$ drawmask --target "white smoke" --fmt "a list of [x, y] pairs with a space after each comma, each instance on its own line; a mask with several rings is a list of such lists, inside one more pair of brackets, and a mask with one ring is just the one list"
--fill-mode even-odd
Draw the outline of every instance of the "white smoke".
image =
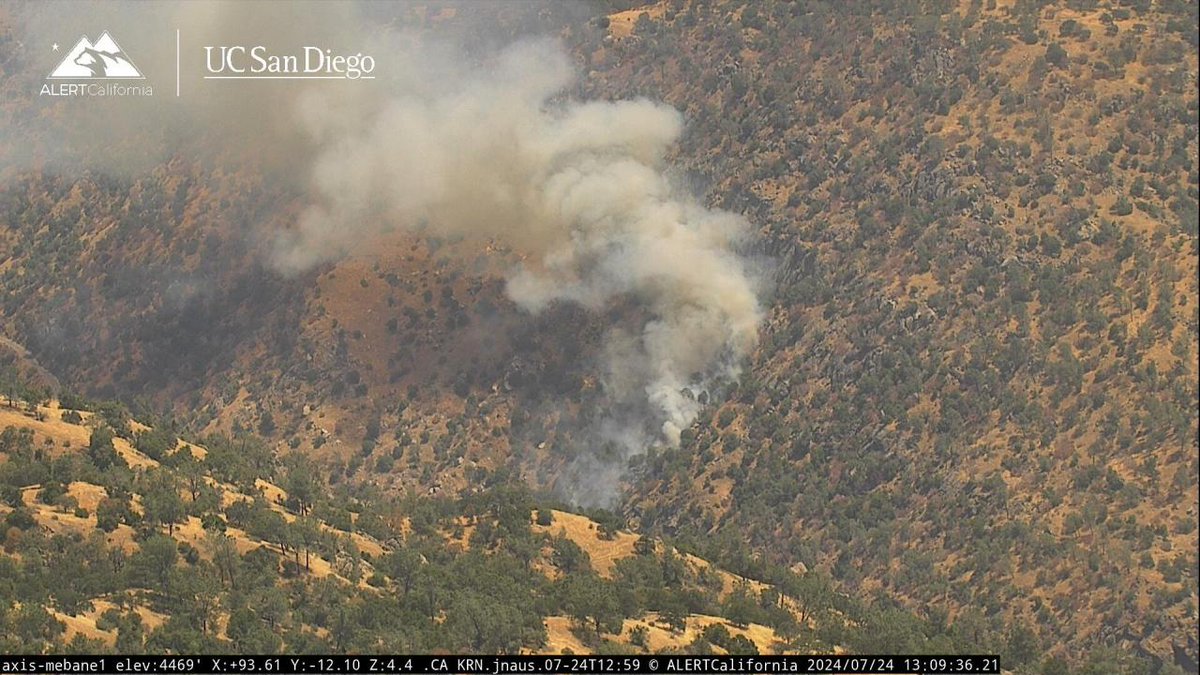
[[[35, 167], [71, 175], [95, 172], [136, 177], [176, 155], [253, 168], [286, 186], [307, 189], [311, 204], [290, 232], [267, 234], [275, 268], [291, 274], [340, 257], [395, 227], [441, 235], [500, 241], [523, 261], [508, 277], [508, 295], [532, 314], [561, 301], [625, 317], [606, 337], [600, 368], [605, 407], [589, 434], [629, 456], [657, 443], [675, 444], [703, 405], [696, 399], [734, 377], [755, 344], [760, 316], [758, 276], [740, 251], [751, 230], [742, 216], [707, 208], [668, 177], [666, 157], [684, 129], [681, 115], [669, 106], [646, 100], [580, 102], [569, 97], [576, 71], [564, 50], [554, 41], [522, 41], [488, 58], [497, 37], [488, 32], [487, 13], [460, 6], [461, 33], [398, 32], [384, 27], [393, 21], [365, 19], [385, 6], [317, 2], [294, 6], [271, 2], [106, 3], [42, 2], [14, 5], [13, 18], [25, 66], [9, 81], [0, 81], [0, 92], [30, 92], [59, 57], [44, 46], [104, 27], [120, 39], [158, 91], [148, 100], [35, 101], [31, 93], [21, 116], [0, 116], [0, 181], [7, 167]], [[286, 54], [314, 42], [373, 55], [378, 65], [376, 81], [229, 83], [202, 79], [204, 45], [267, 45]], [[599, 449], [573, 467], [611, 499], [623, 465]], [[181, 99], [169, 95], [176, 29], [182, 26]], [[468, 50], [457, 46], [484, 36], [490, 46]]]
[[[434, 69], [419, 42], [399, 60], [413, 70], [401, 74], [402, 89], [385, 101], [367, 101], [311, 92], [301, 103], [301, 118], [319, 150], [312, 177], [316, 202], [277, 246], [275, 259], [281, 270], [299, 270], [337, 256], [387, 226], [428, 227], [433, 234], [474, 236], [502, 241], [524, 254], [525, 263], [508, 279], [507, 292], [519, 306], [535, 314], [555, 302], [572, 302], [597, 311], [615, 301], [632, 299], [647, 311], [636, 333], [613, 331], [606, 345], [605, 394], [618, 403], [642, 402], [660, 440], [673, 445], [701, 409], [695, 396], [718, 380], [736, 377], [740, 361], [754, 348], [761, 312], [754, 274], [738, 250], [750, 230], [742, 216], [706, 208], [667, 178], [664, 158], [683, 130], [680, 113], [654, 101], [574, 102], [563, 97], [574, 76], [569, 58], [554, 42], [542, 41], [511, 46], [485, 69], [446, 68], [462, 60], [439, 58]], [[630, 453], [644, 450], [644, 440], [622, 442]]]

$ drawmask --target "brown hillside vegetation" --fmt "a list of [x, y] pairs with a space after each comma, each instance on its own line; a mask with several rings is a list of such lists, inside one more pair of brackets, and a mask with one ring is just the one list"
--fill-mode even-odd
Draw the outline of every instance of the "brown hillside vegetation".
[[[230, 555], [247, 562], [262, 553], [285, 564], [285, 576], [296, 576], [316, 585], [325, 580], [376, 598], [393, 593], [402, 581], [385, 579], [383, 572], [392, 570], [392, 548], [414, 546], [418, 537], [409, 521], [385, 543], [361, 531], [347, 531], [318, 520], [315, 524], [325, 541], [305, 548], [300, 528], [292, 535], [259, 523], [263, 513], [277, 514], [279, 526], [301, 528], [304, 515], [296, 512], [296, 501], [281, 487], [260, 477], [246, 483], [250, 490], [202, 473], [194, 483], [182, 453], [196, 459], [212, 457], [212, 449], [193, 443], [167, 439], [168, 453], [155, 460], [133, 446], [156, 451], [146, 440], [153, 428], [129, 419], [125, 427], [145, 436], [111, 438], [114, 456], [134, 473], [134, 485], [144, 492], [123, 493], [121, 488], [79, 480], [22, 485], [17, 502], [0, 503], [0, 520], [6, 527], [1, 560], [24, 561], [41, 546], [62, 546], [70, 540], [103, 554], [114, 568], [143, 566], [149, 549], [158, 550], [163, 533], [200, 576], [230, 567]], [[587, 607], [582, 613], [542, 617], [544, 638], [525, 648], [532, 651], [588, 653], [601, 649], [649, 649], [656, 652], [695, 648], [777, 651], [789, 649], [789, 640], [770, 626], [691, 611], [665, 618], [651, 610], [623, 620], [618, 628], [590, 629]], [[65, 602], [62, 597], [46, 606], [49, 635], [64, 643], [123, 651], [164, 641], [179, 621], [194, 621], [150, 583]], [[58, 462], [96, 462], [95, 440], [105, 414], [71, 410], [52, 400], [45, 404], [0, 408], [0, 466], [19, 471], [31, 448], [46, 448]], [[579, 515], [553, 509], [550, 525], [533, 527], [529, 533], [548, 537], [533, 568], [554, 579], [567, 579], [573, 572], [559, 555], [555, 536], [576, 543], [592, 572], [612, 580], [618, 562], [635, 556], [644, 563], [655, 551], [636, 549], [637, 535], [622, 531], [607, 533], [599, 523]], [[474, 548], [497, 556], [482, 534], [502, 525], [494, 516], [461, 516], [438, 530], [446, 549], [419, 554], [426, 565], [439, 555], [469, 555]], [[723, 601], [737, 583], [766, 596], [770, 587], [716, 570], [694, 556], [686, 556], [687, 574], [698, 581], [714, 571], [718, 576], [714, 601]], [[208, 606], [205, 632], [216, 641], [239, 642], [237, 610], [223, 604]], [[190, 511], [165, 518], [157, 480], [174, 475], [175, 498]], [[107, 522], [114, 504], [124, 502], [128, 511], [119, 522]], [[296, 628], [303, 633], [328, 635], [328, 628], [301, 622]], [[260, 514], [259, 518], [236, 515], [242, 507]], [[447, 616], [434, 613], [434, 623], [443, 623]], [[217, 505], [219, 511], [206, 511], [204, 504]], [[99, 474], [99, 480], [111, 481], [111, 474]], [[661, 555], [675, 557], [657, 545]], [[20, 602], [11, 611], [24, 611]]]
[[657, 456], [629, 507], [651, 531], [690, 532], [716, 557], [718, 548], [770, 550], [778, 560], [825, 568], [850, 587], [880, 588], [934, 611], [985, 622], [1004, 616], [1036, 629], [1053, 652], [1080, 653], [1085, 645], [1117, 644], [1172, 660], [1181, 652], [1195, 659], [1197, 452], [1197, 192], [1195, 8], [1182, 3], [1030, 2], [895, 3], [874, 13], [819, 3], [729, 3], [670, 6], [626, 38], [615, 32], [593, 65], [593, 91], [655, 92], [685, 111], [692, 127], [680, 156], [695, 173], [712, 178], [715, 198], [756, 215], [783, 265], [778, 299], [764, 345], [739, 393], [689, 434], [684, 448]]
[[[792, 577], [831, 581], [839, 599], [792, 627], [776, 612], [779, 638], [798, 648], [921, 651], [980, 648], [1004, 654], [1006, 668], [1054, 671], [1063, 661], [1096, 672], [1197, 667], [1200, 336], [1197, 3], [1184, 0], [716, 0], [649, 3], [606, 2], [581, 19], [572, 4], [474, 3], [396, 10], [396, 25], [470, 33], [481, 18], [508, 37], [560, 35], [582, 74], [563, 98], [661, 100], [682, 111], [686, 132], [670, 158], [675, 178], [699, 191], [706, 203], [745, 215], [759, 231], [751, 248], [771, 282], [759, 343], [737, 382], [712, 396], [677, 447], [651, 447], [628, 467], [619, 518], [635, 535], [559, 511], [533, 528], [484, 497], [519, 483], [569, 501], [588, 480], [563, 471], [578, 456], [604, 453], [584, 430], [601, 394], [601, 335], [626, 306], [594, 312], [559, 304], [531, 317], [507, 299], [504, 282], [518, 255], [497, 244], [392, 232], [308, 273], [286, 278], [268, 269], [256, 242], [292, 227], [307, 203], [295, 186], [256, 166], [171, 158], [132, 178], [7, 167], [15, 147], [0, 147], [0, 301], [15, 372], [45, 365], [66, 388], [138, 404], [216, 442], [197, 446], [225, 508], [245, 497], [265, 522], [306, 523], [287, 478], [311, 468], [330, 482], [319, 519], [339, 536], [318, 556], [351, 588], [405, 588], [377, 626], [356, 624], [372, 595], [337, 596], [349, 610], [336, 617], [297, 601], [294, 639], [335, 648], [462, 645], [499, 652], [542, 644], [596, 648], [628, 631], [616, 615], [588, 616], [579, 605], [620, 606], [629, 622], [683, 604], [727, 609], [741, 578], [764, 580], [747, 619], [788, 605], [763, 593]], [[445, 594], [417, 603], [401, 579], [412, 563], [393, 555], [390, 574], [374, 563], [398, 552], [389, 540], [417, 542], [430, 565], [554, 599], [584, 640], [521, 600], [421, 579]], [[33, 417], [0, 406], [0, 425], [31, 430], [38, 472], [86, 449], [91, 434], [46, 408]], [[0, 115], [20, 130], [29, 99], [21, 50], [0, 50]], [[641, 537], [711, 562], [720, 575], [686, 564], [689, 583], [670, 585], [635, 552]], [[36, 501], [31, 517], [49, 533], [87, 527], [95, 516]], [[132, 434], [118, 433], [113, 451], [146, 474], [175, 463], [139, 451]], [[94, 500], [97, 473], [68, 482], [56, 499]], [[618, 593], [635, 576], [659, 594], [645, 607]], [[278, 646], [254, 624], [249, 646]], [[297, 553], [289, 543], [264, 542], [256, 548]], [[274, 637], [288, 632], [270, 617], [260, 621]], [[133, 536], [136, 528], [121, 522], [108, 536]], [[266, 448], [240, 442], [251, 432], [268, 440]], [[506, 624], [512, 632], [467, 629]]]
[[[101, 502], [109, 496], [103, 486], [73, 480], [65, 486], [65, 502], [47, 503], [40, 499], [41, 485], [31, 485], [22, 489], [22, 499], [40, 525], [55, 533], [71, 532], [86, 536], [98, 530], [97, 511]], [[33, 432], [33, 442], [60, 452], [78, 452], [86, 450], [93, 430], [82, 424], [61, 421], [65, 411], [56, 400], [47, 405], [28, 409], [0, 408], [0, 429], [26, 429]], [[234, 486], [205, 477], [206, 483], [219, 491], [220, 504], [226, 508], [235, 502], [252, 503], [258, 499], [289, 523], [298, 517], [284, 508], [289, 496], [284, 490], [261, 478], [255, 480], [256, 494], [248, 494]], [[177, 541], [189, 543], [206, 555], [210, 533], [203, 527], [199, 518], [191, 516], [178, 523], [172, 535]], [[137, 450], [127, 438], [115, 437], [113, 445], [122, 461], [135, 471], [159, 468], [162, 464]], [[359, 550], [377, 558], [386, 552], [379, 542], [361, 533], [344, 532], [321, 522], [321, 528], [340, 538], [344, 538]], [[132, 528], [122, 523], [106, 537], [106, 542], [131, 552], [137, 549]], [[241, 553], [270, 544], [233, 527], [224, 530]], [[312, 573], [318, 577], [335, 574], [330, 562], [318, 557], [312, 559]], [[200, 446], [181, 441], [178, 451], [186, 450], [202, 457], [207, 451]], [[129, 497], [133, 513], [144, 515], [141, 496], [135, 493]], [[133, 421], [130, 427], [146, 431], [149, 427]], [[189, 498], [186, 489], [180, 485], [180, 498]], [[12, 507], [0, 504], [0, 512], [8, 513]]]
[[[598, 575], [609, 579], [613, 576], [615, 567], [618, 561], [638, 555], [638, 543], [646, 538], [642, 535], [624, 531], [611, 532], [595, 521], [582, 515], [551, 509], [551, 521], [549, 525], [535, 525], [533, 530], [569, 539], [587, 553], [592, 567]], [[713, 567], [709, 562], [691, 554], [683, 554], [683, 561], [698, 573], [713, 570], [720, 582], [719, 595], [726, 598], [737, 587], [744, 584], [760, 593], [769, 587], [759, 581], [742, 577]], [[659, 542], [653, 542], [650, 547], [661, 552], [664, 546]]]

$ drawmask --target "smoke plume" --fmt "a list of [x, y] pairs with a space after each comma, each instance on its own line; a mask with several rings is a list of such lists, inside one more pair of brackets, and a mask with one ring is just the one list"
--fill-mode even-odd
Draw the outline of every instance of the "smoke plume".
[[[300, 114], [309, 134], [321, 146], [311, 174], [316, 203], [303, 216], [296, 230], [278, 242], [274, 259], [283, 270], [303, 269], [337, 254], [386, 225], [421, 226], [438, 235], [468, 235], [503, 241], [525, 255], [525, 262], [508, 278], [507, 293], [521, 307], [535, 314], [554, 302], [571, 302], [598, 311], [616, 300], [632, 298], [645, 308], [646, 321], [633, 332], [613, 331], [606, 345], [604, 387], [610, 398], [622, 404], [641, 400], [662, 441], [674, 445], [701, 408], [695, 396], [717, 379], [736, 376], [739, 361], [754, 347], [760, 315], [756, 281], [746, 260], [737, 252], [749, 233], [746, 221], [738, 215], [706, 208], [668, 179], [664, 157], [681, 133], [683, 120], [676, 110], [653, 101], [575, 102], [562, 97], [574, 78], [569, 57], [552, 41], [535, 41], [510, 46], [485, 69], [445, 74], [445, 58], [435, 81], [422, 76], [422, 49], [404, 61], [415, 68], [408, 85], [384, 102], [364, 105], [362, 101], [314, 94], [301, 101]], [[636, 437], [622, 443], [636, 453], [647, 439]]]
[[[272, 265], [283, 274], [295, 274], [347, 254], [387, 230], [406, 228], [436, 236], [474, 237], [503, 243], [523, 261], [508, 275], [506, 292], [520, 308], [535, 314], [556, 303], [574, 303], [593, 311], [633, 307], [605, 339], [600, 370], [606, 403], [595, 433], [620, 449], [622, 457], [587, 458], [589, 475], [617, 476], [628, 457], [656, 444], [676, 444], [701, 409], [701, 394], [738, 375], [739, 364], [753, 348], [761, 315], [759, 277], [742, 251], [751, 230], [743, 217], [707, 207], [670, 178], [666, 158], [685, 124], [676, 109], [650, 100], [580, 101], [569, 96], [577, 69], [556, 40], [522, 40], [500, 50], [473, 48], [461, 37], [380, 28], [385, 21], [365, 20], [340, 3], [299, 5], [294, 11], [277, 3], [245, 3], [116, 4], [32, 3], [16, 8], [22, 43], [20, 77], [6, 86], [31, 91], [56, 58], [45, 45], [104, 27], [119, 35], [158, 90], [150, 101], [33, 101], [54, 114], [36, 114], [0, 136], [46, 138], [28, 158], [12, 152], [0, 159], [77, 170], [116, 171], [116, 157], [130, 158], [126, 172], [140, 171], [174, 154], [205, 153], [210, 161], [257, 160], [272, 176], [307, 192], [310, 205], [288, 232], [264, 234]], [[376, 59], [378, 80], [350, 83], [228, 83], [203, 80], [203, 44], [257, 44], [293, 51], [313, 42], [369, 53]], [[181, 99], [172, 96], [175, 29], [182, 26]], [[477, 21], [469, 27], [473, 39], [486, 32]]]

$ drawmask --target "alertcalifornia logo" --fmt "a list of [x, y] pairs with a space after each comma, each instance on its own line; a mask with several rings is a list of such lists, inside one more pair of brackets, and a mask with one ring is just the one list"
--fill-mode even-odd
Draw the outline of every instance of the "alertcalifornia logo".
[[[120, 80], [145, 80], [141, 72], [108, 31], [103, 31], [94, 43], [86, 35], [82, 36], [62, 58], [43, 84], [39, 94], [49, 96], [153, 96], [153, 90], [150, 84], [125, 84]], [[60, 46], [56, 41], [51, 47], [52, 52], [60, 52]]]
[[[182, 56], [196, 54], [194, 46], [186, 48], [181, 29], [174, 31], [174, 89], [176, 98], [182, 96], [187, 84], [202, 80], [329, 80], [355, 81], [375, 79], [376, 61], [374, 57], [361, 51], [335, 49], [310, 45], [275, 52], [264, 45], [229, 44], [201, 45], [200, 63], [204, 69], [200, 74], [191, 69], [199, 64], [190, 56], [185, 62]], [[41, 84], [39, 95], [58, 97], [109, 97], [154, 96], [154, 88], [142, 71], [109, 31], [103, 30], [94, 42], [86, 35], [81, 36], [68, 51], [55, 42], [49, 47], [57, 63]], [[142, 55], [162, 66], [166, 65], [162, 52]]]

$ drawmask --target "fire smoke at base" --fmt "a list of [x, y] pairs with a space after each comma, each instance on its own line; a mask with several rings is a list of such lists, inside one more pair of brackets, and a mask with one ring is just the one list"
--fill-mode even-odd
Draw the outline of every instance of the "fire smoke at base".
[[[654, 443], [676, 444], [702, 407], [696, 397], [718, 382], [736, 377], [740, 362], [754, 347], [760, 318], [759, 283], [747, 259], [737, 253], [748, 235], [748, 223], [738, 215], [706, 208], [666, 177], [664, 155], [681, 134], [682, 118], [673, 108], [650, 101], [572, 102], [558, 98], [574, 77], [569, 59], [556, 43], [541, 41], [514, 45], [500, 55], [491, 69], [473, 72], [442, 53], [435, 68], [421, 48], [407, 55], [406, 86], [384, 101], [310, 95], [299, 104], [306, 128], [321, 149], [312, 171], [316, 203], [276, 248], [275, 261], [282, 270], [300, 270], [334, 256], [383, 225], [423, 226], [436, 235], [466, 235], [503, 241], [525, 254], [528, 262], [511, 274], [506, 291], [521, 308], [536, 313], [555, 302], [570, 302], [597, 311], [615, 301], [632, 299], [647, 310], [642, 326], [612, 329], [605, 344], [603, 384], [614, 411], [598, 433], [623, 449], [622, 462]], [[592, 500], [615, 494], [617, 480], [611, 478]], [[592, 470], [591, 477], [617, 474]]]
[[[635, 306], [606, 336], [599, 369], [604, 391], [603, 410], [584, 416], [597, 422], [577, 436], [619, 449], [594, 452], [576, 466], [599, 497], [578, 497], [592, 502], [615, 498], [617, 480], [595, 480], [600, 476], [618, 476], [629, 458], [656, 444], [677, 444], [702, 407], [701, 395], [738, 376], [740, 364], [755, 346], [761, 315], [761, 277], [743, 251], [751, 230], [742, 216], [706, 207], [668, 178], [665, 156], [682, 133], [683, 117], [671, 107], [650, 100], [576, 101], [566, 95], [576, 76], [571, 60], [556, 41], [526, 40], [482, 58], [456, 46], [477, 39], [481, 26], [472, 26], [473, 37], [458, 39], [384, 30], [337, 3], [313, 3], [281, 22], [278, 3], [121, 3], [99, 7], [49, 2], [19, 6], [20, 35], [30, 43], [61, 32], [74, 35], [103, 25], [125, 40], [124, 48], [145, 55], [175, 52], [175, 27], [188, 26], [183, 66], [189, 98], [107, 96], [81, 101], [55, 99], [59, 115], [34, 118], [25, 134], [49, 139], [36, 162], [11, 142], [0, 158], [15, 165], [39, 163], [54, 170], [136, 175], [176, 154], [203, 156], [214, 162], [242, 161], [287, 186], [306, 189], [311, 206], [290, 231], [264, 233], [275, 269], [292, 274], [335, 259], [390, 228], [414, 228], [433, 235], [497, 240], [520, 254], [523, 264], [508, 275], [507, 293], [518, 306], [534, 314], [563, 301], [596, 311]], [[202, 80], [204, 45], [274, 45], [272, 53], [294, 53], [316, 37], [346, 54], [371, 54], [374, 80], [235, 84]], [[171, 81], [149, 56], [141, 61], [149, 82]], [[584, 470], [587, 461], [604, 469]]]

